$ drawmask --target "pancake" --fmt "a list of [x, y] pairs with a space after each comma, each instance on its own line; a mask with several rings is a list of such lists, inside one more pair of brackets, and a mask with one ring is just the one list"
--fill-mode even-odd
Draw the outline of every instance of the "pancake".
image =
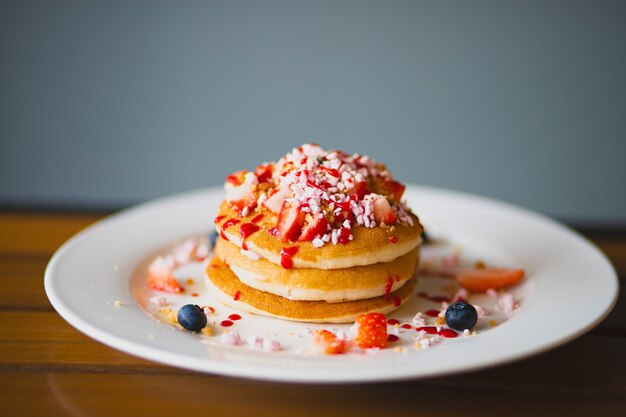
[[[266, 210], [260, 212], [254, 209], [248, 216], [243, 216], [231, 209], [227, 202], [222, 202], [217, 218], [217, 227], [228, 240], [237, 246], [242, 247], [242, 239], [240, 229], [242, 224], [249, 223], [261, 213], [263, 217], [255, 224], [261, 228], [245, 239], [246, 247], [274, 264], [281, 265], [281, 250], [286, 247], [298, 246], [298, 251], [292, 258], [294, 268], [335, 269], [340, 269], [391, 261], [412, 251], [421, 243], [421, 237], [422, 227], [417, 217], [410, 212], [409, 216], [413, 219], [413, 226], [406, 224], [398, 223], [393, 226], [379, 226], [371, 228], [356, 225], [350, 230], [355, 238], [348, 244], [328, 244], [317, 249], [310, 241], [298, 242], [284, 242], [269, 233], [276, 224], [277, 216]], [[238, 220], [237, 224], [228, 224], [230, 219]]]
[[327, 302], [339, 302], [377, 297], [383, 295], [389, 291], [395, 291], [403, 285], [414, 275], [419, 258], [419, 247], [406, 254], [388, 263], [378, 263], [371, 265], [340, 269], [325, 270], [313, 269], [286, 269], [272, 263], [265, 259], [254, 260], [241, 253], [241, 249], [232, 243], [219, 238], [216, 243], [214, 255], [227, 264], [240, 281], [253, 288], [284, 297], [291, 300], [323, 300]]
[[361, 300], [338, 303], [328, 303], [324, 301], [309, 301], [291, 300], [250, 287], [241, 282], [228, 266], [217, 257], [213, 257], [206, 270], [207, 283], [220, 302], [230, 307], [256, 314], [295, 321], [317, 322], [324, 323], [341, 323], [352, 322], [358, 315], [373, 312], [386, 314], [396, 309], [405, 302], [413, 295], [416, 279], [412, 278], [399, 289], [391, 293], [388, 297], [382, 296]]

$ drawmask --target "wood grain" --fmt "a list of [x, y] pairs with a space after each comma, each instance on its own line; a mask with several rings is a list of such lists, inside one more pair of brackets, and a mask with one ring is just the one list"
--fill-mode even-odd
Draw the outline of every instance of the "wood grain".
[[27, 256], [0, 254], [0, 298], [0, 309], [7, 310], [53, 310], [44, 291], [43, 280], [45, 270], [49, 257], [36, 255], [37, 256], [25, 255]]
[[[186, 415], [227, 416], [270, 416], [274, 417], [315, 416], [333, 417], [414, 415], [419, 416], [529, 416], [616, 416], [626, 405], [623, 398], [600, 398], [567, 392], [557, 394], [538, 391], [522, 391], [478, 386], [462, 389], [422, 382], [358, 385], [303, 385], [267, 383], [225, 378], [213, 378], [198, 374], [176, 375], [93, 374], [85, 373], [27, 373], [7, 372], [0, 382], [0, 403], [13, 412], [11, 416], [34, 415], [46, 409], [46, 415], [107, 416], [182, 416]], [[541, 385], [540, 381], [535, 380], [533, 385]]]
[[[156, 415], [179, 415], [190, 412], [212, 415], [333, 416], [359, 415], [365, 416], [405, 414], [446, 416], [451, 415], [488, 416], [557, 415], [582, 416], [625, 415], [626, 405], [626, 303], [622, 296], [611, 315], [591, 333], [555, 350], [504, 366], [455, 376], [385, 384], [323, 386], [266, 383], [193, 373], [161, 365], [130, 356], [98, 343], [73, 329], [51, 308], [43, 289], [43, 275], [50, 256], [68, 238], [101, 217], [96, 215], [0, 213], [0, 373], [0, 410], [11, 410], [11, 415], [87, 415], [91, 416]], [[613, 262], [622, 282], [626, 282], [626, 235], [591, 235], [593, 240]]]
[[76, 233], [98, 220], [102, 216], [83, 214], [79, 215], [75, 214], [70, 215], [58, 214], [42, 214], [0, 213], [0, 253], [18, 255], [39, 255], [50, 256], [59, 246]]

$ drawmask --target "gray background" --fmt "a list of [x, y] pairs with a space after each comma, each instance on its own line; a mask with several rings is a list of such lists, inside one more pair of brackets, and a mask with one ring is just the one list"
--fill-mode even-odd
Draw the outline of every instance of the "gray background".
[[161, 195], [221, 183], [227, 173], [275, 158], [306, 140], [352, 152], [362, 152], [389, 164], [399, 180], [452, 188], [493, 196], [569, 220], [626, 224], [626, 7], [625, 2], [585, 1], [488, 2], [328, 1], [227, 1], [202, 2], [146, 1], [70, 2], [3, 1], [0, 5], [0, 205], [119, 207]]

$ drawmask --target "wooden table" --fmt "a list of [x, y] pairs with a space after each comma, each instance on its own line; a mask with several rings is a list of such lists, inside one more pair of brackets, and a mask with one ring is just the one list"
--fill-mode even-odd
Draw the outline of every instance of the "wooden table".
[[[0, 212], [0, 385], [0, 413], [11, 416], [30, 415], [120, 416], [131, 415], [181, 415], [223, 416], [236, 415], [261, 416], [315, 416], [319, 417], [385, 415], [474, 416], [560, 415], [579, 416], [626, 415], [626, 303], [622, 296], [611, 315], [598, 327], [586, 335], [562, 347], [530, 359], [482, 371], [411, 382], [332, 386], [283, 384], [251, 381], [189, 372], [153, 363], [124, 354], [92, 340], [72, 328], [51, 307], [43, 290], [43, 273], [48, 260], [57, 247], [73, 234], [98, 219], [99, 215]], [[589, 231], [585, 233], [610, 257], [623, 283], [626, 276], [626, 233]]]

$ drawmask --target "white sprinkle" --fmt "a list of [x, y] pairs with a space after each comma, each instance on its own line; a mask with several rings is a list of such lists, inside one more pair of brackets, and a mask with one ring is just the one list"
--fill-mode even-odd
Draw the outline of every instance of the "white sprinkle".
[[233, 346], [238, 346], [242, 344], [243, 344], [243, 342], [238, 332], [228, 332], [230, 333], [225, 333], [221, 335], [219, 340], [223, 344]]
[[418, 312], [412, 319], [412, 324], [416, 327], [420, 327], [425, 326], [425, 318], [424, 318], [422, 313], [420, 312]]
[[319, 248], [323, 246], [324, 246], [325, 242], [321, 238], [317, 237], [313, 239], [312, 243], [314, 247]]
[[278, 341], [267, 338], [263, 340], [263, 350], [266, 351], [270, 352], [274, 352], [282, 350], [282, 346], [281, 345]]
[[257, 261], [263, 258], [262, 256], [255, 252], [254, 251], [241, 249], [240, 252], [242, 255], [246, 256], [252, 260]]
[[149, 299], [149, 300], [151, 303], [157, 306], [165, 306], [169, 305], [169, 303], [167, 299], [165, 297], [161, 296], [154, 296]]

